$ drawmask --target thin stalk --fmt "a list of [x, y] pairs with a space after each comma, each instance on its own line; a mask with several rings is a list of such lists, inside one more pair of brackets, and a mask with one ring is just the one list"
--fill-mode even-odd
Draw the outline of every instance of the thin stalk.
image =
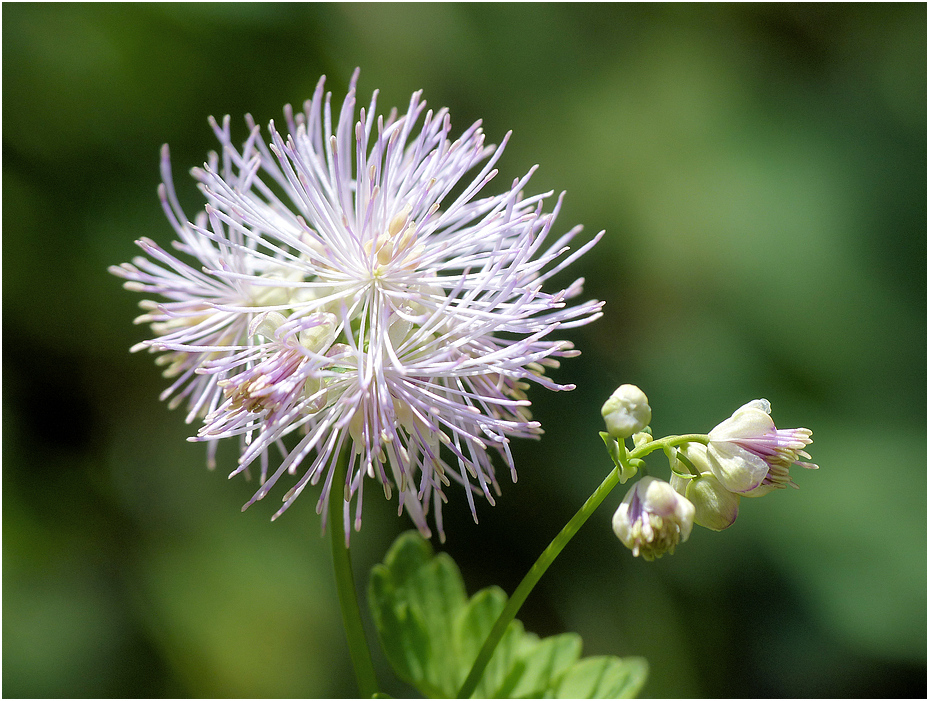
[[474, 692], [481, 677], [508, 625], [515, 617], [521, 606], [539, 580], [558, 555], [605, 498], [619, 482], [620, 472], [617, 467], [607, 477], [537, 559], [508, 601], [479, 652], [469, 674], [458, 693], [457, 698], [469, 698]]
[[[493, 626], [457, 696], [459, 698], [470, 698], [507, 627], [514, 618], [536, 584], [555, 559], [607, 496], [620, 483], [621, 467], [616, 467], [601, 484], [543, 552], [520, 583]], [[669, 436], [640, 446], [627, 453], [624, 440], [617, 441], [615, 458], [628, 472], [632, 460], [641, 463], [641, 458], [659, 448], [668, 448], [692, 442], [707, 444], [709, 437], [703, 434], [689, 434], [680, 436]]]
[[354, 581], [350, 553], [345, 537], [343, 514], [344, 505], [343, 492], [347, 466], [347, 454], [343, 453], [336, 464], [330, 488], [328, 511], [333, 565], [341, 612], [349, 647], [350, 654], [361, 697], [370, 698], [379, 693], [379, 689], [369, 649], [363, 627]]

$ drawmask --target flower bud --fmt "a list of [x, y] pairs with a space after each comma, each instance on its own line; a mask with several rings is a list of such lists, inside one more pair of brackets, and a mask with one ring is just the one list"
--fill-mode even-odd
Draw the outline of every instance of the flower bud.
[[603, 406], [601, 412], [605, 422], [608, 433], [618, 440], [623, 440], [647, 427], [651, 420], [651, 412], [646, 395], [635, 385], [625, 384], [617, 388]]
[[303, 319], [301, 324], [302, 328], [298, 336], [300, 344], [307, 349], [315, 353], [322, 354], [326, 352], [332, 344], [338, 330], [338, 318], [333, 314], [325, 312], [317, 312]]
[[688, 499], [695, 507], [694, 522], [698, 525], [716, 531], [725, 530], [737, 519], [740, 496], [726, 489], [712, 473], [706, 454], [706, 447], [697, 443], [690, 443], [680, 451], [695, 468], [699, 471], [699, 475], [682, 476], [686, 469], [674, 470], [670, 482], [676, 491]]
[[673, 553], [676, 545], [689, 537], [694, 519], [695, 507], [685, 498], [676, 492], [669, 483], [647, 476], [637, 482], [629, 491], [614, 515], [612, 521], [613, 530], [624, 545], [632, 550], [633, 554], [649, 561], [660, 557], [667, 552]]
[[798, 459], [811, 457], [802, 449], [811, 443], [811, 432], [807, 429], [778, 429], [769, 415], [771, 408], [767, 400], [761, 399], [750, 402], [736, 410], [731, 417], [714, 428], [710, 433], [707, 455], [712, 472], [727, 490], [749, 496], [761, 496], [772, 490], [794, 484], [789, 477], [789, 467], [796, 464], [815, 470], [816, 465]]

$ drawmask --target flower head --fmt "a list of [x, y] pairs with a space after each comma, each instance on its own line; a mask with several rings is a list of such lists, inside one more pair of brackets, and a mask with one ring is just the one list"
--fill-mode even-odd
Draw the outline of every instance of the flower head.
[[811, 457], [803, 449], [812, 442], [810, 430], [804, 428], [792, 429], [777, 429], [770, 416], [771, 406], [767, 400], [759, 399], [748, 403], [736, 410], [731, 417], [718, 425], [710, 432], [707, 456], [712, 473], [727, 490], [747, 496], [761, 496], [774, 489], [790, 486], [796, 487], [789, 476], [789, 468], [794, 464], [811, 469], [817, 469], [817, 465], [799, 459]]
[[641, 555], [645, 560], [650, 561], [660, 557], [667, 552], [673, 553], [676, 545], [687, 540], [692, 528], [695, 511], [694, 505], [676, 491], [669, 483], [646, 475], [629, 490], [612, 519], [613, 530], [622, 543], [631, 550], [635, 556]]
[[[531, 171], [503, 194], [482, 196], [505, 146], [487, 146], [478, 121], [453, 142], [448, 111], [429, 112], [417, 92], [403, 114], [376, 115], [376, 96], [356, 114], [356, 72], [337, 115], [322, 80], [300, 114], [286, 106], [284, 131], [270, 123], [267, 144], [250, 116], [248, 137], [240, 147], [232, 142], [228, 116], [221, 124], [211, 121], [222, 150], [192, 172], [208, 202], [193, 224], [182, 213], [171, 184], [167, 148], [163, 153], [161, 200], [180, 240], [175, 247], [192, 261], [185, 262], [144, 239], [138, 243], [149, 256], [112, 269], [130, 288], [164, 298], [142, 303], [156, 337], [139, 345], [160, 353], [176, 381], [166, 394], [189, 403], [188, 420], [204, 420], [196, 439], [210, 445], [211, 460], [217, 441], [237, 437], [242, 448], [236, 475], [258, 462], [262, 484], [248, 505], [264, 497], [285, 474], [298, 475], [275, 518], [309, 485], [324, 482], [317, 509], [325, 515], [330, 489], [345, 491], [344, 519], [360, 527], [363, 486], [371, 478], [390, 496], [396, 488], [400, 506], [426, 535], [429, 509], [441, 534], [441, 504], [450, 481], [461, 482], [476, 520], [474, 494], [500, 494], [490, 453], [497, 453], [515, 480], [510, 438], [540, 436], [542, 427], [531, 416], [526, 391], [532, 382], [556, 391], [574, 388], [553, 382], [544, 373], [577, 353], [568, 342], [549, 339], [556, 330], [588, 323], [600, 315], [601, 302], [570, 303], [582, 290], [582, 279], [554, 293], [541, 290], [547, 281], [594, 245], [602, 233], [570, 254], [568, 243], [580, 233], [580, 226], [547, 244], [562, 198], [550, 214], [542, 211], [548, 194], [523, 196]], [[333, 466], [341, 454], [349, 460], [345, 485], [332, 485]], [[269, 456], [283, 456], [275, 468]]]

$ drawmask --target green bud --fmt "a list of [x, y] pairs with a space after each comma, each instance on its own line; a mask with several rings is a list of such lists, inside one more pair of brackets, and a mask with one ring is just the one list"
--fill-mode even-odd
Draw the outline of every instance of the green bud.
[[717, 532], [729, 527], [737, 519], [740, 496], [726, 489], [710, 470], [705, 445], [691, 443], [680, 451], [701, 474], [687, 477], [681, 475], [687, 471], [681, 464], [681, 469], [673, 472], [670, 483], [678, 493], [686, 497], [695, 507], [694, 523]]
[[646, 395], [635, 385], [625, 384], [617, 388], [603, 406], [601, 412], [605, 422], [608, 434], [619, 440], [627, 438], [647, 427], [651, 420], [651, 412]]

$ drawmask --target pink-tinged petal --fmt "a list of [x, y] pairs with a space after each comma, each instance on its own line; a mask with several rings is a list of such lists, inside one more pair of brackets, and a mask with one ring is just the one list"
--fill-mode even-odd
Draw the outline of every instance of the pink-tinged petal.
[[710, 442], [707, 452], [707, 457], [713, 474], [727, 490], [738, 493], [746, 492], [759, 486], [766, 476], [769, 470], [768, 464], [762, 459], [756, 455], [736, 444], [723, 442], [718, 444]]
[[752, 497], [762, 496], [773, 489], [795, 486], [790, 477], [789, 469], [793, 464], [814, 470], [816, 465], [798, 459], [811, 457], [802, 449], [812, 442], [812, 432], [807, 429], [777, 429], [770, 415], [770, 404], [764, 399], [751, 402], [738, 409], [731, 417], [714, 428], [709, 435], [708, 455], [714, 474], [728, 490]]
[[741, 496], [749, 498], [755, 498], [763, 496], [780, 487], [773, 483], [764, 483], [764, 482], [757, 487], [741, 494]]
[[710, 440], [715, 441], [733, 441], [743, 438], [751, 438], [768, 434], [775, 429], [774, 421], [767, 413], [754, 407], [749, 406], [740, 408], [731, 417], [720, 424], [710, 432]]

